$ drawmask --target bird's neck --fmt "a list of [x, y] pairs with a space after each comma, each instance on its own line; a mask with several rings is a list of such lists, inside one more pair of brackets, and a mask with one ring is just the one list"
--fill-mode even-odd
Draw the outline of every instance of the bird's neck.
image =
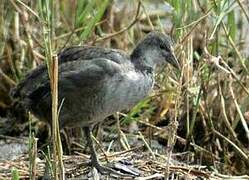
[[141, 72], [143, 73], [150, 74], [152, 75], [154, 71], [154, 68], [145, 64], [144, 61], [136, 59], [136, 61], [133, 61], [134, 66], [136, 70]]
[[131, 57], [131, 61], [134, 65], [137, 71], [138, 70], [144, 72], [153, 73], [153, 72], [155, 68], [155, 63], [154, 65], [153, 60], [151, 56], [145, 53], [141, 53], [138, 51], [134, 50], [130, 56]]

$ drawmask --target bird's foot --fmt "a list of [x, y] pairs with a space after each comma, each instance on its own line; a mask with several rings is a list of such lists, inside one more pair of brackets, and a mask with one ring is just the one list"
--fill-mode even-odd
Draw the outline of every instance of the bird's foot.
[[117, 171], [114, 169], [110, 167], [102, 165], [97, 161], [93, 161], [91, 162], [92, 166], [96, 168], [98, 172], [104, 175], [112, 174], [122, 176], [126, 175], [122, 173], [118, 171]]
[[118, 176], [127, 177], [134, 177], [138, 175], [138, 174], [133, 172], [127, 168], [118, 168], [121, 167], [114, 164], [113, 168], [111, 167], [105, 166], [100, 164], [99, 161], [92, 161], [91, 163], [93, 167], [97, 169], [97, 171], [103, 175], [110, 175], [110, 174]]
[[94, 166], [98, 171], [99, 172], [102, 174], [106, 175], [109, 174], [113, 173], [114, 174], [121, 175], [123, 174], [109, 167], [98, 164], [97, 166]]

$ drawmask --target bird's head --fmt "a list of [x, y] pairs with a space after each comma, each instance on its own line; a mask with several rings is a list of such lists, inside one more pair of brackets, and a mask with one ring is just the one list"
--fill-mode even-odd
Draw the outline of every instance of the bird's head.
[[157, 65], [161, 65], [167, 63], [165, 62], [169, 63], [175, 67], [175, 68], [180, 69], [180, 65], [174, 54], [172, 44], [171, 38], [169, 36], [159, 32], [152, 32], [148, 34], [147, 34], [145, 38], [141, 41], [138, 44], [134, 50], [131, 55], [131, 57], [135, 62], [136, 60], [134, 59], [140, 59], [142, 58], [145, 64], [149, 66], [154, 67]]

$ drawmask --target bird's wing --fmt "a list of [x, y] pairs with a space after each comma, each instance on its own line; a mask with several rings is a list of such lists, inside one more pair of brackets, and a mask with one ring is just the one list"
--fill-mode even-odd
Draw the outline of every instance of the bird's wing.
[[107, 79], [111, 79], [114, 76], [122, 73], [122, 69], [120, 65], [108, 59], [100, 58], [95, 58], [97, 59], [87, 60], [77, 60], [73, 62], [70, 62], [64, 63], [60, 66], [59, 71], [60, 76], [59, 79], [59, 83], [61, 83], [61, 86], [65, 85], [66, 87], [67, 83], [74, 83], [75, 85], [76, 86], [84, 88], [93, 87], [100, 83], [101, 82]]
[[[76, 89], [82, 92], [87, 91], [87, 90], [92, 91], [100, 87], [107, 79], [111, 79], [113, 76], [122, 74], [122, 71], [120, 65], [107, 59], [102, 59], [98, 58], [93, 60], [72, 61], [64, 63], [59, 66], [59, 77], [58, 82], [59, 86], [59, 90], [62, 94], [66, 94], [70, 92], [75, 92]], [[50, 86], [49, 79], [47, 73], [44, 73], [43, 79], [39, 83], [34, 89], [30, 89], [26, 92], [26, 96], [34, 101], [38, 100], [40, 98], [46, 94], [43, 93], [50, 93]], [[33, 80], [36, 81], [36, 79]]]
[[[114, 62], [107, 59], [96, 59], [88, 61], [87, 60], [81, 61], [72, 61], [64, 63], [59, 66], [59, 77], [58, 81], [59, 87], [59, 102], [62, 102], [64, 98], [66, 103], [63, 106], [63, 108], [73, 109], [77, 110], [77, 108], [82, 107], [91, 107], [89, 104], [93, 101], [96, 95], [106, 87], [108, 81], [114, 78], [118, 80], [122, 80], [122, 71], [120, 65]], [[51, 98], [49, 78], [40, 83], [39, 87], [30, 91], [25, 98], [24, 103], [26, 102], [25, 106], [31, 110], [37, 116], [42, 119], [47, 119], [51, 117]], [[75, 108], [71, 107], [74, 106]]]

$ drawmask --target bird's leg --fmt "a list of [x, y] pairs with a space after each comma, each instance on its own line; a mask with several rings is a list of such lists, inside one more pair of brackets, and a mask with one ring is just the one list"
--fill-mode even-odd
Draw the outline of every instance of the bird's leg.
[[88, 146], [89, 146], [91, 153], [91, 162], [92, 166], [96, 168], [99, 172], [103, 174], [105, 173], [104, 170], [104, 169], [99, 162], [96, 152], [93, 142], [92, 138], [91, 135], [92, 137], [91, 131], [89, 127], [85, 127], [84, 130], [86, 137]]
[[119, 172], [114, 170], [114, 169], [104, 166], [102, 166], [99, 162], [96, 152], [95, 148], [93, 144], [92, 136], [91, 135], [91, 131], [89, 127], [84, 127], [84, 131], [86, 136], [87, 142], [87, 143], [89, 146], [91, 153], [91, 165], [97, 169], [101, 174], [109, 174], [111, 173], [119, 175], [123, 175], [123, 174]]

